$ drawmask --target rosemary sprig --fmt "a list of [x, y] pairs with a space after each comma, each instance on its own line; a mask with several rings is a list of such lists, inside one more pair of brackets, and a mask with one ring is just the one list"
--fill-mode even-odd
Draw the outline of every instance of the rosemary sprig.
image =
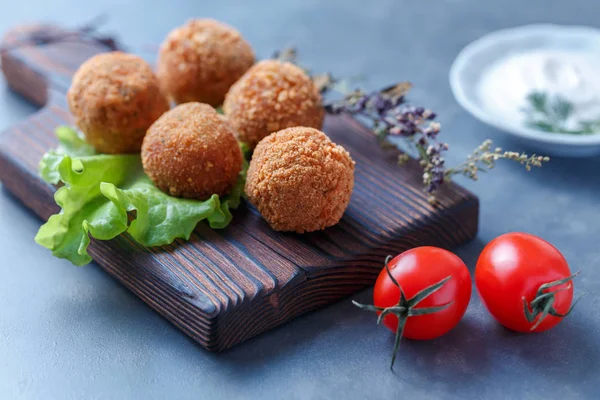
[[551, 96], [547, 93], [538, 91], [533, 91], [526, 98], [528, 106], [522, 110], [526, 115], [526, 125], [532, 128], [551, 133], [565, 133], [577, 135], [583, 135], [596, 133], [600, 132], [600, 120], [584, 121], [577, 121], [577, 129], [570, 128], [567, 123], [573, 116], [574, 108], [574, 104], [564, 97], [559, 95]]

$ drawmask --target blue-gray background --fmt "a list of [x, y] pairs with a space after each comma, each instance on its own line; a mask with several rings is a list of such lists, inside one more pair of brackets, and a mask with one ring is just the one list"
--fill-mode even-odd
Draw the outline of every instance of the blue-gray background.
[[[555, 243], [574, 268], [584, 271], [576, 284], [577, 293], [589, 293], [571, 317], [549, 333], [521, 336], [502, 329], [486, 314], [475, 292], [465, 318], [451, 334], [431, 342], [405, 342], [393, 374], [388, 368], [393, 336], [383, 327], [375, 327], [373, 314], [358, 312], [347, 300], [300, 318], [222, 354], [207, 353], [94, 265], [79, 269], [53, 257], [32, 241], [40, 222], [4, 190], [0, 191], [0, 397], [5, 399], [66, 398], [315, 399], [409, 398], [413, 399], [598, 398], [600, 391], [600, 295], [600, 214], [598, 210], [600, 159], [554, 159], [546, 168], [527, 173], [517, 165], [505, 164], [478, 183], [463, 182], [481, 198], [480, 234], [474, 242], [457, 250], [472, 271], [481, 246], [496, 236], [509, 231], [528, 231]], [[415, 85], [410, 99], [438, 111], [445, 139], [451, 144], [450, 161], [457, 161], [488, 136], [504, 147], [522, 150], [501, 133], [474, 120], [456, 104], [450, 92], [447, 75], [453, 59], [464, 45], [492, 30], [530, 23], [546, 22], [600, 26], [600, 3], [593, 0], [506, 0], [354, 1], [344, 0], [242, 1], [235, 3], [222, 1], [72, 0], [3, 0], [0, 15], [0, 33], [21, 22], [48, 20], [72, 26], [105, 12], [111, 15], [106, 29], [118, 34], [136, 53], [160, 42], [169, 30], [192, 16], [208, 16], [228, 22], [239, 29], [263, 57], [290, 43], [300, 48], [302, 61], [317, 71], [330, 71], [340, 76], [368, 75], [367, 87], [374, 88], [400, 80], [411, 80]], [[34, 112], [34, 108], [6, 89], [0, 80], [0, 128], [5, 128]], [[370, 301], [371, 290], [353, 297], [364, 302]], [[153, 59], [153, 53], [140, 53]]]

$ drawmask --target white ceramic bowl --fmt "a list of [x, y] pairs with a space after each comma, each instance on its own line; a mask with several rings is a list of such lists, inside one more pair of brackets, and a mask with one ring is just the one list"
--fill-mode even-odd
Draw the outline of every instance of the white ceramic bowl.
[[486, 71], [497, 61], [511, 53], [542, 49], [561, 50], [600, 54], [600, 30], [587, 27], [542, 24], [544, 25], [530, 25], [493, 32], [469, 44], [459, 53], [450, 70], [450, 83], [453, 94], [460, 105], [481, 121], [513, 135], [540, 154], [579, 157], [586, 157], [600, 154], [600, 133], [587, 135], [575, 135], [564, 133], [550, 133], [526, 127], [521, 121], [515, 121], [502, 118], [487, 108], [478, 91], [479, 84]]

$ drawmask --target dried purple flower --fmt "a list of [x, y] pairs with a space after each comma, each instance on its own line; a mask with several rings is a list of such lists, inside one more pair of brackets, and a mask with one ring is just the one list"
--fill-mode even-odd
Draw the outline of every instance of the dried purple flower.
[[[417, 107], [405, 104], [405, 95], [411, 87], [410, 83], [405, 82], [371, 93], [366, 93], [360, 90], [356, 90], [346, 95], [343, 99], [325, 104], [325, 108], [328, 113], [335, 114], [345, 113], [369, 119], [373, 124], [375, 134], [384, 143], [389, 136], [399, 136], [408, 140], [416, 149], [419, 161], [424, 170], [423, 181], [426, 191], [432, 194], [455, 175], [462, 175], [474, 180], [478, 180], [478, 172], [485, 169], [492, 169], [498, 159], [507, 159], [519, 162], [529, 170], [533, 167], [541, 167], [542, 163], [549, 161], [549, 157], [522, 154], [504, 151], [498, 148], [491, 152], [492, 141], [487, 140], [481, 145], [462, 163], [455, 167], [447, 168], [443, 155], [449, 148], [448, 144], [440, 141], [438, 137], [441, 130], [441, 125], [434, 121], [436, 114], [430, 110], [423, 107]], [[408, 155], [401, 154], [398, 160], [399, 164], [405, 163], [408, 159]], [[324, 92], [335, 88], [333, 86], [326, 86]], [[429, 200], [435, 202], [433, 195]]]

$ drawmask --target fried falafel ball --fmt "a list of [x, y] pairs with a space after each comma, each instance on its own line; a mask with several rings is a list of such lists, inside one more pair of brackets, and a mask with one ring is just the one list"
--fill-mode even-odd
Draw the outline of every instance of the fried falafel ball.
[[316, 129], [305, 127], [295, 127], [282, 130], [272, 134], [260, 141], [255, 150], [248, 170], [245, 191], [248, 199], [257, 209], [275, 231], [293, 231], [301, 233], [324, 229], [338, 223], [349, 204], [354, 184], [354, 162], [347, 151], [342, 147], [333, 143], [324, 133]]
[[324, 116], [321, 95], [309, 76], [300, 68], [288, 62], [283, 62], [275, 60], [265, 60], [256, 64], [238, 81], [231, 88], [227, 94], [223, 107], [225, 113], [232, 124], [239, 140], [254, 148], [259, 141], [271, 133], [290, 127], [303, 126], [320, 129], [322, 125]]
[[139, 152], [146, 132], [150, 125], [169, 109], [168, 101], [160, 90], [158, 81], [151, 68], [146, 61], [137, 56], [116, 51], [96, 55], [82, 64], [73, 77], [72, 83], [67, 95], [69, 107], [79, 128], [85, 136], [87, 141], [99, 152], [113, 154]]
[[242, 166], [242, 154], [229, 123], [209, 105], [198, 103], [185, 103], [174, 108], [163, 115], [151, 126], [143, 142], [141, 154], [144, 171], [159, 189], [173, 196], [205, 200], [213, 194], [226, 195], [236, 182]]
[[164, 92], [170, 96], [176, 103], [195, 102], [207, 103], [215, 107], [221, 105], [227, 92], [233, 83], [239, 79], [254, 63], [255, 57], [251, 46], [241, 35], [237, 30], [223, 23], [209, 19], [195, 19], [189, 21], [184, 25], [171, 31], [162, 44], [159, 53], [157, 68], [157, 74]]

